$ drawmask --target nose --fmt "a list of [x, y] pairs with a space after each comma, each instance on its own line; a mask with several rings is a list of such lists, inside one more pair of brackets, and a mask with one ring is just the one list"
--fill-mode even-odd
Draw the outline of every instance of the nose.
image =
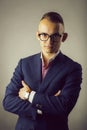
[[49, 37], [48, 41], [47, 42], [51, 45], [53, 45], [54, 41], [53, 37]]

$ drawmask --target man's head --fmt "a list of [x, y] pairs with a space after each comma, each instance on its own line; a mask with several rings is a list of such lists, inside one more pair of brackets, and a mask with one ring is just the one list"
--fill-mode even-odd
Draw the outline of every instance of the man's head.
[[42, 48], [42, 52], [45, 53], [50, 54], [48, 53], [52, 54], [56, 53], [59, 49], [62, 41], [63, 42], [66, 40], [67, 36], [66, 32], [65, 34], [64, 31], [64, 24], [63, 19], [60, 14], [59, 14], [55, 12], [49, 12], [45, 14], [44, 14], [41, 19], [39, 25], [37, 35], [37, 37], [40, 42], [41, 48]]
[[41, 20], [46, 19], [47, 19], [52, 22], [56, 23], [60, 23], [64, 25], [64, 22], [62, 17], [59, 13], [55, 12], [47, 12], [49, 13], [45, 13], [42, 17]]

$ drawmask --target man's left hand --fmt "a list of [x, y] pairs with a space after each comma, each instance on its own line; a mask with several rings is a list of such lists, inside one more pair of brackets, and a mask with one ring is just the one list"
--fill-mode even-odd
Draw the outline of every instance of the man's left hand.
[[21, 99], [26, 100], [26, 94], [28, 97], [28, 95], [31, 91], [30, 87], [23, 81], [22, 82], [22, 86], [24, 86], [20, 89], [18, 94]]

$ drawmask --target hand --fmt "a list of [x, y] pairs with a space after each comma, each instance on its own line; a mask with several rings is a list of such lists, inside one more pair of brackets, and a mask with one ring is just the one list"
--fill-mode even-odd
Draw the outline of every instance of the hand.
[[59, 96], [61, 92], [61, 90], [60, 90], [53, 96]]
[[23, 88], [21, 88], [27, 91], [25, 92], [29, 92], [30, 94], [31, 90], [30, 88], [23, 80], [22, 83]]
[[27, 95], [28, 98], [28, 96], [31, 91], [30, 87], [23, 81], [22, 80], [22, 85], [23, 87], [19, 90], [19, 94], [18, 92], [20, 98], [24, 100], [28, 99], [24, 96]]

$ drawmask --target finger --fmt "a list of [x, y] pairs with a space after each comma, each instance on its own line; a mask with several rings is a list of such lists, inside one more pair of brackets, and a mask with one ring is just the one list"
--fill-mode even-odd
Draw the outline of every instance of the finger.
[[28, 88], [28, 86], [23, 80], [22, 83], [23, 87]]
[[59, 90], [55, 95], [55, 96], [59, 96], [61, 92], [61, 90]]
[[27, 92], [31, 92], [31, 90], [30, 86], [28, 86], [22, 79], [22, 84], [24, 88]]
[[58, 95], [60, 95], [61, 91], [60, 89], [58, 92]]

